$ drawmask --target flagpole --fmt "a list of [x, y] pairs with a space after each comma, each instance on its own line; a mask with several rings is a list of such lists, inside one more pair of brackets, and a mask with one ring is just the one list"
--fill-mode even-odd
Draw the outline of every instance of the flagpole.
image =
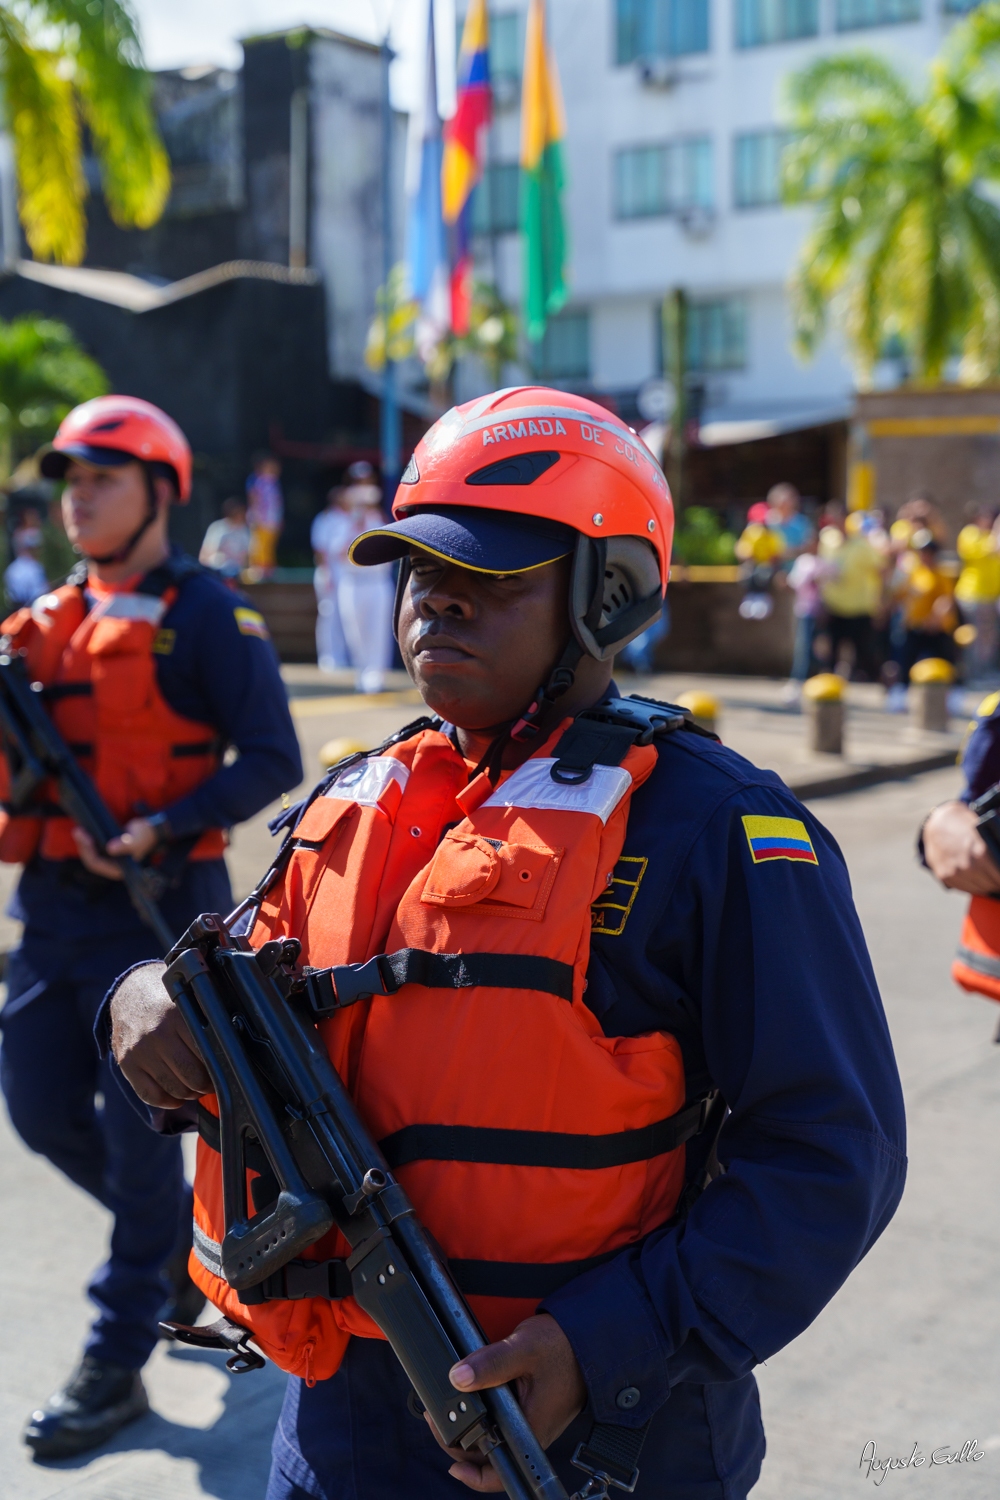
[[385, 351], [380, 412], [380, 453], [384, 504], [391, 505], [399, 481], [401, 461], [401, 415], [398, 402], [395, 363], [391, 357], [389, 331], [392, 309], [389, 302], [390, 282], [394, 261], [392, 195], [392, 119], [390, 91], [390, 67], [393, 55], [390, 44], [391, 14], [390, 10], [381, 46], [381, 154], [384, 304]]

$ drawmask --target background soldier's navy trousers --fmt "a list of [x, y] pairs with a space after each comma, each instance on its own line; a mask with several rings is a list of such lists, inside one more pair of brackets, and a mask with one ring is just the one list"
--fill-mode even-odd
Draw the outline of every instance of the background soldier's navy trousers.
[[[106, 992], [117, 976], [141, 960], [159, 956], [155, 939], [124, 907], [115, 889], [116, 931], [83, 937], [78, 922], [66, 922], [79, 935], [67, 937], [26, 928], [21, 946], [10, 954], [6, 970], [7, 1000], [1, 1015], [0, 1081], [13, 1125], [22, 1139], [113, 1214], [109, 1259], [95, 1272], [87, 1290], [98, 1311], [85, 1347], [85, 1353], [137, 1370], [146, 1362], [157, 1340], [157, 1324], [170, 1294], [163, 1266], [190, 1239], [191, 1194], [184, 1182], [180, 1138], [155, 1134], [115, 1081], [107, 1061], [100, 1058], [93, 1034], [94, 1020]], [[222, 860], [209, 862], [162, 904], [168, 920], [178, 934], [202, 910], [227, 910], [232, 900]], [[79, 917], [74, 893], [62, 889], [53, 893], [70, 905], [69, 918]], [[100, 928], [106, 902], [92, 904], [91, 926]]]

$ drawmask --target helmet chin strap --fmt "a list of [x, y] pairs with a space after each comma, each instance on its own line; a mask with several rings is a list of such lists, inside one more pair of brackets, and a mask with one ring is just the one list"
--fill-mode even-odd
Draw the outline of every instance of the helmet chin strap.
[[470, 776], [470, 781], [483, 771], [487, 773], [494, 786], [501, 775], [503, 755], [510, 743], [533, 743], [545, 737], [559, 716], [559, 701], [574, 684], [576, 668], [585, 653], [579, 643], [572, 635], [560, 658], [549, 677], [520, 716], [500, 729]]
[[129, 556], [145, 533], [158, 517], [158, 505], [153, 480], [144, 464], [143, 469], [146, 481], [147, 501], [146, 514], [139, 526], [121, 546], [112, 553], [101, 555], [81, 553], [87, 562], [102, 565], [114, 565], [125, 561]]

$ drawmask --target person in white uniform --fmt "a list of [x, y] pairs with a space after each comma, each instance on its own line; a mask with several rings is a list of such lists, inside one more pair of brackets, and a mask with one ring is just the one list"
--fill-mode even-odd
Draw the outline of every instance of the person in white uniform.
[[347, 552], [356, 537], [383, 524], [380, 487], [374, 482], [374, 469], [366, 461], [359, 461], [349, 467], [339, 503], [345, 524], [335, 530], [335, 545], [330, 548], [329, 557], [334, 576], [341, 623], [360, 692], [367, 694], [381, 692], [392, 658], [392, 620], [394, 589], [394, 568], [392, 563], [361, 568], [348, 561]]
[[348, 518], [340, 507], [341, 488], [336, 486], [329, 491], [325, 508], [317, 514], [312, 523], [310, 539], [315, 561], [314, 586], [317, 602], [316, 643], [318, 664], [321, 671], [331, 671], [349, 666], [350, 661], [341, 623], [331, 554], [342, 546], [341, 539]]

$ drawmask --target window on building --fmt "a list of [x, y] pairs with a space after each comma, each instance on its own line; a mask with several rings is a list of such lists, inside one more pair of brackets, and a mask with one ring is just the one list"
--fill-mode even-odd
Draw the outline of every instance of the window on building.
[[687, 365], [693, 371], [719, 371], [745, 368], [746, 362], [746, 303], [742, 297], [727, 297], [699, 302], [691, 302], [688, 307], [687, 338]]
[[549, 321], [537, 355], [537, 368], [539, 376], [556, 380], [588, 380], [590, 375], [590, 332], [589, 311], [583, 310], [563, 313]]
[[696, 137], [668, 143], [628, 148], [614, 153], [614, 190], [615, 216], [621, 220], [669, 214], [696, 207], [711, 208], [714, 202], [712, 140], [708, 137]]
[[620, 65], [628, 64], [641, 57], [678, 56], [709, 51], [709, 0], [616, 0], [615, 61]]
[[910, 22], [921, 19], [921, 0], [836, 0], [836, 29], [841, 31]]
[[523, 11], [491, 12], [489, 18], [489, 64], [491, 81], [495, 83], [501, 80], [520, 83], [523, 51]]
[[735, 0], [736, 45], [741, 48], [746, 48], [792, 40], [817, 35], [819, 30], [819, 0]]
[[472, 231], [476, 234], [500, 234], [515, 231], [519, 228], [519, 198], [520, 170], [517, 162], [492, 164], [486, 167], [483, 178], [474, 190], [472, 202]]
[[787, 131], [772, 129], [735, 135], [734, 139], [733, 172], [734, 206], [738, 208], [751, 208], [778, 204], [781, 200], [781, 168], [782, 156], [790, 138]]

